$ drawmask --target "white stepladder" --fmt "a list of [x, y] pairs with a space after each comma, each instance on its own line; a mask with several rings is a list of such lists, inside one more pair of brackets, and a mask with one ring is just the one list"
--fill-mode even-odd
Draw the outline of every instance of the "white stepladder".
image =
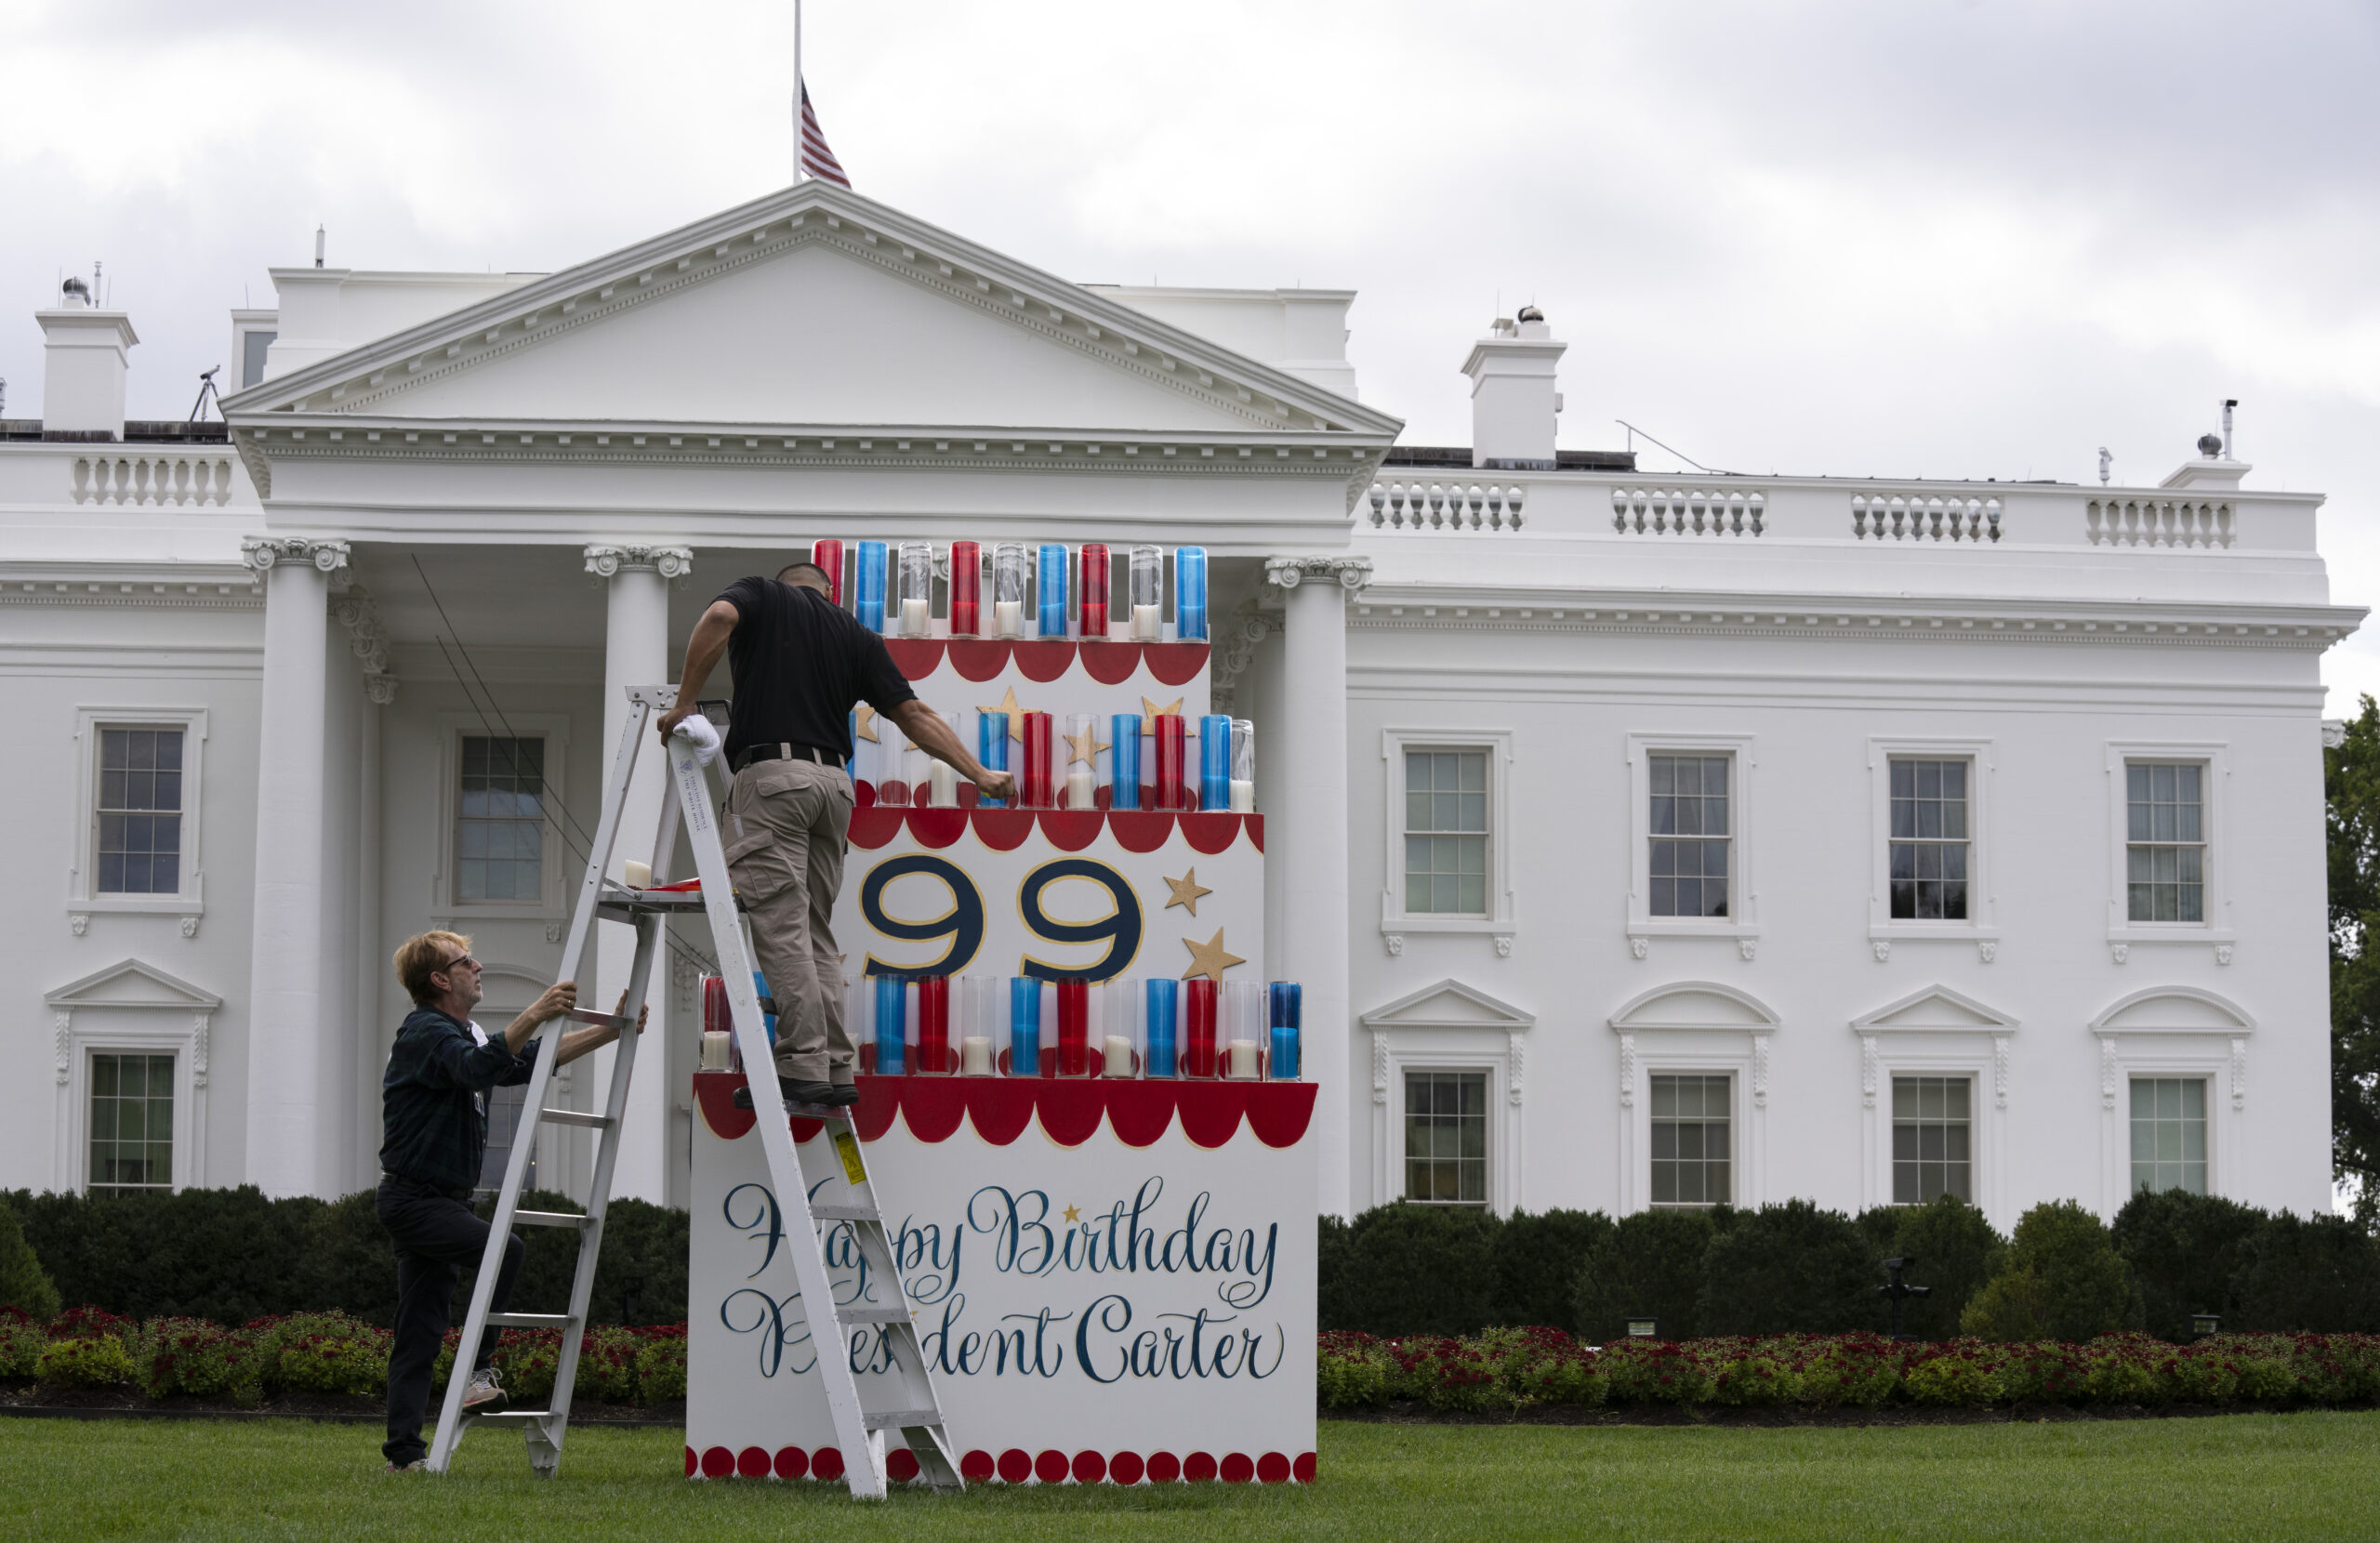
[[[668, 747], [673, 797], [665, 798], [652, 866], [664, 875], [682, 820], [701, 884], [699, 892], [627, 890], [604, 876], [645, 732], [675, 703], [675, 687], [635, 687], [562, 957], [579, 960], [597, 916], [631, 924], [638, 937], [626, 1006], [617, 1016], [575, 1010], [569, 1021], [622, 1028], [603, 1114], [545, 1107], [551, 1055], [537, 1056], [459, 1344], [469, 1348], [486, 1326], [559, 1327], [562, 1344], [548, 1409], [465, 1416], [460, 1404], [469, 1371], [459, 1360], [449, 1380], [428, 1468], [443, 1473], [466, 1427], [477, 1418], [522, 1423], [534, 1472], [550, 1478], [558, 1470], [638, 1037], [630, 1029], [643, 1003], [668, 913], [702, 910], [708, 919], [731, 1005], [734, 1041], [746, 1067], [773, 1194], [783, 1225], [851, 1493], [858, 1498], [882, 1498], [889, 1484], [887, 1431], [899, 1431], [922, 1479], [939, 1490], [964, 1487], [912, 1314], [896, 1252], [884, 1227], [850, 1109], [800, 1106], [800, 1116], [825, 1121], [848, 1198], [837, 1204], [813, 1204], [775, 1075], [747, 941], [731, 885], [703, 755], [690, 736], [674, 735]], [[513, 1222], [579, 1227], [581, 1243], [568, 1312], [559, 1314], [488, 1312], [505, 1240]], [[516, 1208], [539, 1124], [593, 1127], [599, 1133], [586, 1217]], [[836, 1303], [820, 1223], [847, 1228], [872, 1274], [890, 1288], [891, 1304]], [[900, 1407], [871, 1410], [865, 1405], [848, 1352], [854, 1328], [879, 1337], [890, 1352]]]

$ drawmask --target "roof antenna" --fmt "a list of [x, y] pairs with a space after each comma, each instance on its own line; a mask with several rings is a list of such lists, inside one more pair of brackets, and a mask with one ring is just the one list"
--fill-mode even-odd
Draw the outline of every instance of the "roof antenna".
[[2228, 461], [2235, 458], [2233, 452], [2233, 410], [2238, 404], [2238, 399], [2226, 399], [2222, 405], [2222, 449], [2223, 458]]
[[325, 229], [322, 224], [318, 224], [315, 239], [314, 267], [321, 270], [324, 265], [326, 236]]
[[2111, 462], [2111, 454], [2108, 447], [2102, 446], [2098, 450], [2098, 478], [2104, 487], [2109, 481]]

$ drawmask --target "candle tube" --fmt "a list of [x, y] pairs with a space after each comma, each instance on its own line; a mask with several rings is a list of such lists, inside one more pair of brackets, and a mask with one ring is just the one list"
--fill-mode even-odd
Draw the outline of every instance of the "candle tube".
[[1045, 1077], [1055, 1077], [1058, 1074], [1058, 1015], [1056, 1002], [1056, 983], [1043, 980], [1039, 984], [1040, 1062], [1041, 1075]]
[[1068, 634], [1068, 552], [1064, 544], [1042, 544], [1038, 550], [1037, 600], [1038, 603], [1038, 635], [1045, 639], [1064, 639]]
[[1186, 752], [1186, 722], [1179, 714], [1159, 714], [1151, 721], [1155, 766], [1155, 808], [1163, 811], [1177, 811], [1187, 807]]
[[1089, 983], [1079, 979], [1056, 982], [1056, 1003], [1058, 1067], [1060, 1076], [1079, 1077], [1089, 1075]]
[[918, 1010], [918, 1071], [931, 1075], [945, 1075], [949, 1070], [949, 980], [947, 976], [920, 977], [916, 985]]
[[1022, 715], [1022, 767], [1020, 806], [1038, 810], [1053, 807], [1053, 779], [1054, 725], [1051, 713], [1028, 710]]
[[896, 975], [873, 976], [875, 1063], [875, 1073], [880, 1075], [900, 1075], [906, 1071], [907, 983]]
[[1250, 1039], [1234, 1039], [1229, 1042], [1228, 1077], [1237, 1080], [1255, 1080], [1259, 1074], [1258, 1042]]
[[972, 1076], [985, 1076], [992, 1074], [991, 1043], [990, 1037], [979, 1035], [966, 1036], [962, 1042], [961, 1075]]
[[1233, 745], [1232, 719], [1226, 715], [1205, 715], [1198, 720], [1199, 809], [1211, 811], [1226, 810], [1230, 807], [1231, 756]]
[[1194, 1078], [1212, 1078], [1218, 1074], [1218, 984], [1210, 977], [1197, 977], [1184, 982], [1182, 1035], [1182, 1075]]
[[703, 980], [703, 1029], [706, 1033], [714, 1032], [726, 1033], [732, 1031], [732, 1013], [729, 997], [723, 976], [705, 976]]
[[993, 555], [993, 583], [997, 637], [1012, 640], [1022, 636], [1022, 622], [1028, 580], [1028, 550], [1022, 543], [1005, 542], [995, 544]]
[[1255, 811], [1253, 722], [1246, 719], [1232, 719], [1231, 755], [1230, 807], [1235, 812], [1250, 813]]
[[922, 806], [927, 802], [927, 788], [931, 767], [936, 764], [926, 752], [904, 734], [905, 746], [901, 758], [901, 776], [907, 787], [912, 804]]
[[1018, 976], [1010, 980], [1010, 1048], [1009, 1075], [1021, 1077], [1038, 1076], [1039, 1073], [1041, 982], [1037, 979]]
[[812, 561], [826, 574], [829, 600], [839, 607], [843, 603], [844, 545], [840, 539], [821, 539], [813, 543]]
[[881, 806], [906, 807], [912, 800], [912, 787], [906, 762], [908, 748], [906, 734], [890, 718], [879, 714], [874, 720], [878, 739], [874, 748], [877, 795], [876, 801]]
[[[756, 969], [751, 972], [755, 996], [764, 1001], [774, 1001], [774, 996], [760, 970]], [[775, 1045], [778, 1015], [772, 1012], [763, 1012], [761, 1021], [764, 1036], [772, 1047]]]
[[872, 631], [881, 633], [885, 630], [888, 548], [885, 542], [863, 540], [857, 544], [854, 569], [854, 613], [863, 625]]
[[[1009, 769], [1009, 716], [1003, 712], [979, 712], [977, 716], [978, 732], [977, 759], [988, 771], [1004, 771]], [[1005, 808], [1005, 800], [986, 797], [981, 800], [981, 807]]]
[[1299, 983], [1271, 982], [1268, 992], [1270, 1056], [1268, 1075], [1275, 1080], [1297, 1080], [1301, 1077], [1302, 1020], [1302, 986]]
[[1111, 569], [1109, 548], [1105, 544], [1086, 543], [1079, 549], [1078, 581], [1080, 637], [1085, 640], [1104, 640], [1108, 637]]
[[1088, 713], [1068, 714], [1065, 726], [1065, 768], [1066, 807], [1071, 810], [1096, 810], [1097, 802], [1099, 741], [1096, 729], [1097, 718]]
[[1175, 555], [1175, 640], [1184, 641], [1205, 641], [1208, 638], [1208, 616], [1207, 552], [1200, 547], [1178, 547]]
[[1141, 806], [1141, 719], [1136, 714], [1114, 714], [1110, 720], [1111, 743], [1107, 752], [1109, 759], [1110, 809], [1137, 811]]
[[948, 601], [950, 636], [957, 638], [973, 638], [979, 633], [982, 559], [980, 543], [972, 541], [953, 541], [949, 549]]
[[1152, 1077], [1173, 1078], [1177, 1074], [1177, 1019], [1179, 982], [1169, 978], [1153, 978], [1146, 980], [1144, 1024], [1146, 1075]]
[[933, 569], [932, 545], [922, 542], [906, 542], [899, 545], [897, 569], [900, 630], [903, 637], [919, 638], [929, 636]]
[[1128, 596], [1133, 640], [1145, 642], [1161, 640], [1162, 573], [1162, 548], [1153, 545], [1134, 546], [1128, 554]]

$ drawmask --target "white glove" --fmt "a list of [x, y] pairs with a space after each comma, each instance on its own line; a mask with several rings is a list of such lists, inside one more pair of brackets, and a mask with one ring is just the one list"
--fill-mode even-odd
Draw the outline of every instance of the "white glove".
[[717, 726], [702, 714], [694, 714], [680, 721], [675, 730], [675, 735], [683, 738], [694, 746], [698, 764], [707, 767], [716, 758], [721, 749], [721, 738]]

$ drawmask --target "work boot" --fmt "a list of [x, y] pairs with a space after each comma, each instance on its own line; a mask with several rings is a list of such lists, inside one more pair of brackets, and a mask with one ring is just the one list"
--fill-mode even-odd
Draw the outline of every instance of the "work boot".
[[[856, 1089], [853, 1088], [838, 1088], [826, 1082], [803, 1081], [779, 1076], [777, 1080], [781, 1096], [786, 1104], [816, 1107], [840, 1107], [857, 1102]], [[732, 1101], [735, 1109], [749, 1110], [755, 1107], [748, 1086], [736, 1090]]]

